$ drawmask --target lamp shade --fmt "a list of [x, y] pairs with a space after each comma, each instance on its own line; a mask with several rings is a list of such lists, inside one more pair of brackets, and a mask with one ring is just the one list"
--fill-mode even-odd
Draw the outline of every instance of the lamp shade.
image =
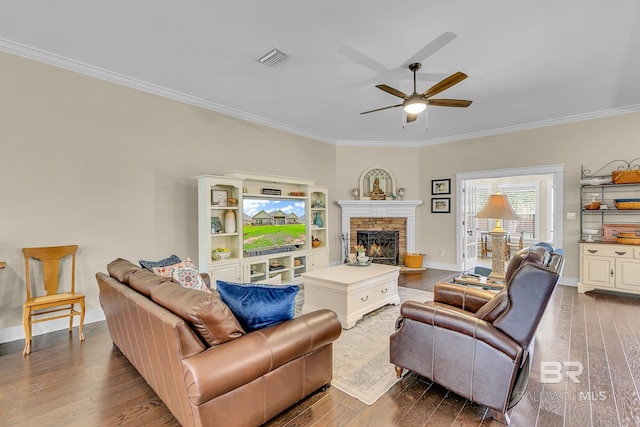
[[520, 218], [511, 206], [506, 196], [507, 195], [499, 194], [490, 195], [485, 206], [474, 216], [478, 218], [491, 218], [497, 220], [496, 228], [491, 231], [496, 232], [503, 232], [504, 230], [501, 225], [501, 220], [519, 220]]

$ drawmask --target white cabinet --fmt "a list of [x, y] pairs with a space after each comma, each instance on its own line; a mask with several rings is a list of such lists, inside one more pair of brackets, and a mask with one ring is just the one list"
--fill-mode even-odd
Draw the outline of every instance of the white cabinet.
[[[242, 260], [241, 229], [241, 202], [242, 180], [234, 179], [218, 176], [200, 176], [198, 180], [198, 227], [199, 245], [198, 266], [201, 272], [209, 273], [212, 277], [212, 284], [215, 284], [213, 270], [217, 264]], [[219, 248], [229, 249], [230, 255], [224, 260], [212, 259], [212, 252]], [[227, 213], [235, 219], [235, 227], [227, 223]]]
[[292, 253], [275, 254], [267, 256], [246, 258], [244, 262], [244, 282], [256, 282], [271, 278], [280, 274], [282, 283], [301, 283], [301, 274], [305, 272], [308, 266], [308, 251], [297, 251]]
[[578, 285], [579, 292], [584, 292], [596, 289], [615, 290], [636, 294], [640, 294], [640, 248], [636, 246], [611, 244], [587, 243], [580, 243], [581, 256], [580, 261], [580, 281]]
[[313, 249], [310, 254], [309, 259], [310, 257], [310, 262], [308, 270], [311, 271], [327, 267], [329, 266], [329, 255], [328, 250], [317, 249]]
[[[255, 282], [281, 274], [282, 283], [300, 283], [302, 274], [313, 269], [323, 268], [329, 265], [329, 238], [328, 191], [327, 187], [317, 186], [313, 180], [260, 174], [238, 171], [231, 171], [218, 175], [198, 175], [198, 235], [199, 245], [198, 266], [200, 271], [210, 274], [213, 286], [216, 280]], [[256, 249], [245, 244], [245, 231], [250, 235], [250, 227], [255, 226], [257, 215], [253, 217], [246, 215], [243, 207], [251, 201], [256, 203], [270, 197], [287, 203], [304, 205], [304, 214], [291, 219], [283, 209], [282, 215], [274, 214], [270, 225], [304, 224], [301, 243], [288, 244], [286, 249], [268, 247]], [[215, 249], [228, 249], [228, 257], [220, 260]]]
[[234, 282], [240, 282], [242, 279], [242, 273], [241, 264], [238, 260], [237, 262], [223, 262], [219, 264], [215, 264], [211, 267], [210, 271], [211, 279], [211, 286], [215, 289], [216, 280], [220, 280]]

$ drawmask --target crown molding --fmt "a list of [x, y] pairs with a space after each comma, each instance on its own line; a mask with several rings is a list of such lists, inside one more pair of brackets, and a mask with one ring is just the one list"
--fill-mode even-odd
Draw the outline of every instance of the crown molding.
[[337, 141], [333, 138], [306, 131], [258, 116], [241, 111], [213, 102], [187, 94], [117, 73], [29, 46], [14, 42], [0, 37], [0, 50], [12, 54], [106, 81], [110, 82], [183, 103], [248, 121], [257, 124], [294, 134], [315, 140], [335, 145]]
[[582, 121], [602, 118], [631, 113], [640, 112], [640, 104], [634, 104], [628, 106], [610, 109], [553, 119], [500, 128], [486, 130], [452, 136], [419, 141], [378, 141], [338, 140], [337, 145], [346, 146], [382, 146], [405, 147], [420, 147], [486, 137], [503, 134], [559, 125]]
[[110, 82], [183, 103], [219, 113], [321, 142], [342, 146], [395, 147], [419, 147], [485, 137], [533, 129], [607, 117], [636, 112], [640, 112], [640, 104], [636, 104], [617, 108], [512, 126], [418, 141], [377, 141], [355, 140], [341, 140], [303, 130], [278, 122], [228, 107], [220, 104], [167, 88], [117, 73], [6, 39], [0, 37], [0, 50], [12, 54]]
[[426, 146], [491, 136], [553, 126], [572, 123], [582, 121], [602, 118], [631, 113], [640, 112], [640, 104], [634, 104], [632, 105], [610, 109], [553, 119], [493, 129], [486, 130], [430, 140], [422, 141], [421, 145]]

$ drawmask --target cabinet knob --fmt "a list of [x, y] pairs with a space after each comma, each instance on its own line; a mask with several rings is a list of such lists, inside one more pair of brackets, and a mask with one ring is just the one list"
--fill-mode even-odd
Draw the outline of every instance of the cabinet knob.
[[616, 254], [620, 256], [624, 255], [628, 252], [624, 251], [615, 251]]
[[361, 297], [361, 301], [366, 302], [364, 301], [368, 301], [369, 296], [368, 295], [364, 297]]
[[610, 271], [610, 276], [613, 277], [614, 275], [614, 271], [612, 268]]
[[594, 254], [598, 252], [598, 250], [592, 249], [588, 249], [587, 251], [592, 254]]

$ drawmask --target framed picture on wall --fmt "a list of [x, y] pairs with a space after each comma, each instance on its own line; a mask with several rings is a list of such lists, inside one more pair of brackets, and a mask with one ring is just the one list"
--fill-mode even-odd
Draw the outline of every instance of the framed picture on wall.
[[434, 195], [446, 194], [450, 194], [450, 179], [441, 179], [437, 180], [432, 180], [432, 190], [431, 194]]
[[434, 213], [450, 213], [450, 198], [432, 198], [431, 201], [431, 212]]

